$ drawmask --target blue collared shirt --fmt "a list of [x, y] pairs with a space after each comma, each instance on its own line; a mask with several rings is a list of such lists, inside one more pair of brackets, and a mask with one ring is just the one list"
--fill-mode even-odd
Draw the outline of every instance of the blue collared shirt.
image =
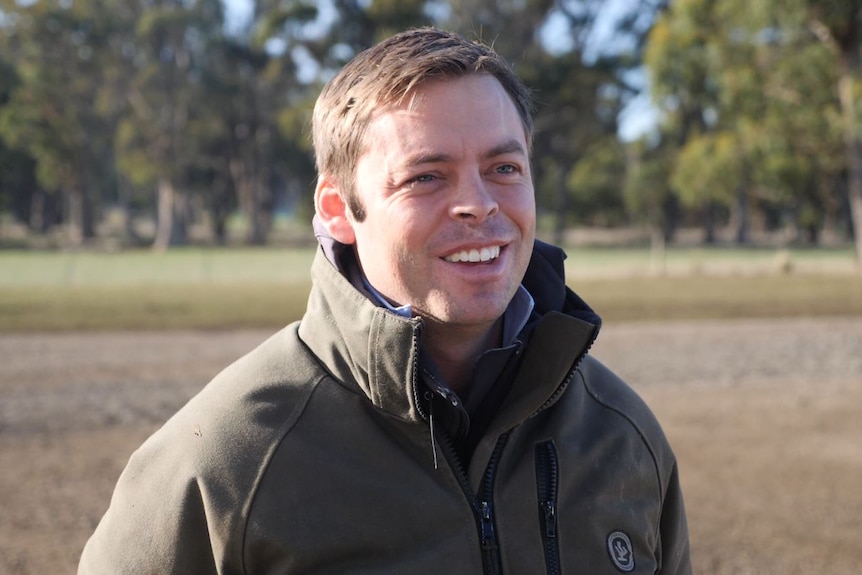
[[[503, 314], [502, 347], [506, 347], [514, 342], [517, 336], [527, 323], [534, 307], [534, 298], [521, 284]], [[412, 307], [408, 304], [395, 307], [373, 287], [363, 272], [362, 277], [363, 284], [366, 289], [377, 301], [380, 305], [401, 316], [408, 318], [412, 317]]]

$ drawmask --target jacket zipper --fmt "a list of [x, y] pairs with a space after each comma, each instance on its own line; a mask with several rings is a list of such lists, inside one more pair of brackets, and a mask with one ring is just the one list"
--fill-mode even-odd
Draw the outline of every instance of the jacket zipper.
[[[502, 571], [502, 564], [496, 532], [493, 499], [493, 490], [497, 468], [503, 449], [509, 434], [505, 433], [499, 437], [483, 477], [482, 492], [478, 497], [474, 495], [469, 482], [469, 478], [447, 432], [433, 428], [433, 394], [423, 396], [429, 404], [428, 413], [423, 409], [417, 376], [418, 369], [414, 369], [413, 378], [413, 391], [419, 415], [429, 421], [435, 470], [437, 468], [435, 436], [440, 435], [446, 457], [452, 465], [461, 488], [470, 501], [478, 523], [484, 575], [499, 575]], [[549, 574], [559, 574], [559, 551], [556, 536], [557, 463], [556, 450], [550, 439], [543, 450], [551, 455], [543, 456], [543, 467], [551, 466], [553, 470], [552, 481], [552, 497], [543, 499], [540, 492], [539, 500], [542, 504], [546, 563]], [[553, 403], [566, 387], [573, 377], [581, 360], [586, 354], [586, 349], [576, 360], [567, 377], [561, 384], [550, 399], [534, 413], [538, 413]], [[418, 326], [414, 332], [413, 345], [414, 360], [418, 366], [419, 356], [419, 338], [421, 331]], [[537, 447], [537, 467], [539, 464], [539, 452]], [[587, 351], [595, 339], [595, 334], [587, 349]]]
[[470, 501], [476, 519], [479, 533], [484, 575], [498, 575], [502, 572], [499, 546], [496, 533], [495, 516], [493, 501], [493, 489], [495, 481], [497, 468], [505, 444], [509, 433], [505, 433], [499, 437], [484, 474], [480, 494], [474, 495], [467, 473], [460, 459], [455, 450], [449, 435], [444, 429], [436, 431], [442, 439], [441, 443], [447, 459], [452, 465], [457, 479], [463, 491]]
[[[502, 434], [498, 439], [484, 475], [480, 497], [474, 495], [468, 475], [448, 433], [443, 429], [435, 429], [433, 425], [433, 409], [434, 393], [422, 394], [417, 375], [419, 371], [417, 367], [413, 372], [413, 391], [417, 409], [421, 417], [429, 422], [435, 470], [437, 466], [436, 447], [435, 437], [439, 436], [442, 440], [444, 455], [452, 466], [461, 489], [469, 500], [478, 524], [484, 575], [499, 575], [502, 571], [498, 544], [496, 535], [493, 502], [493, 488], [496, 475], [497, 466], [509, 433]], [[413, 345], [414, 365], [418, 366], [419, 358], [419, 344], [421, 329], [418, 325], [414, 330]], [[422, 408], [422, 399], [428, 402], [428, 411]]]
[[557, 505], [559, 478], [559, 471], [557, 453], [553, 440], [547, 440], [537, 445], [535, 449], [535, 455], [539, 521], [541, 527], [547, 575], [560, 575], [559, 544], [557, 534], [558, 519], [557, 514]]
[[496, 534], [493, 501], [493, 490], [496, 476], [497, 466], [501, 457], [504, 446], [508, 437], [508, 432], [499, 437], [485, 472], [481, 496], [478, 500], [478, 512], [481, 528], [481, 542], [483, 561], [483, 572], [489, 575], [502, 573], [500, 552]]

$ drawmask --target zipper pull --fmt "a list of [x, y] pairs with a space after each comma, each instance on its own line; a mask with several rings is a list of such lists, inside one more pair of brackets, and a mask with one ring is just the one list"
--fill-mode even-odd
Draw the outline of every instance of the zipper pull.
[[544, 510], [546, 534], [548, 538], [556, 538], [556, 510], [554, 502], [549, 500], [542, 503], [543, 511]]
[[430, 391], [426, 391], [424, 395], [426, 400], [429, 402], [429, 425], [433, 459], [434, 469], [438, 470], [438, 462], [436, 441], [435, 434], [434, 422], [433, 395]]
[[491, 503], [487, 501], [482, 501], [481, 506], [482, 532], [482, 540], [483, 546], [493, 546], [495, 543], [495, 536], [493, 522], [493, 517]]

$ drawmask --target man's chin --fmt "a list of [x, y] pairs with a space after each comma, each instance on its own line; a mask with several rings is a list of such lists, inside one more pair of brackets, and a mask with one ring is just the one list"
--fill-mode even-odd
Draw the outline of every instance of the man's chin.
[[444, 309], [431, 310], [430, 314], [419, 310], [414, 310], [428, 322], [455, 329], [466, 328], [484, 329], [491, 326], [502, 317], [507, 305], [476, 305], [463, 304], [456, 306], [449, 306]]

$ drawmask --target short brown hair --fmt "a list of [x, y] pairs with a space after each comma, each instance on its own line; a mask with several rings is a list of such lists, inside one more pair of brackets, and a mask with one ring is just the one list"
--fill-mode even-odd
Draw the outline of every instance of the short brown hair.
[[364, 210], [354, 191], [356, 165], [363, 150], [365, 133], [375, 111], [397, 105], [413, 90], [426, 81], [484, 73], [494, 76], [510, 96], [522, 120], [528, 144], [532, 141], [533, 126], [531, 94], [504, 59], [490, 47], [482, 43], [469, 41], [458, 35], [433, 28], [418, 28], [399, 33], [360, 53], [343, 68], [324, 88], [315, 104], [312, 127], [313, 143], [318, 173], [334, 176], [354, 217], [359, 221], [364, 220]]

